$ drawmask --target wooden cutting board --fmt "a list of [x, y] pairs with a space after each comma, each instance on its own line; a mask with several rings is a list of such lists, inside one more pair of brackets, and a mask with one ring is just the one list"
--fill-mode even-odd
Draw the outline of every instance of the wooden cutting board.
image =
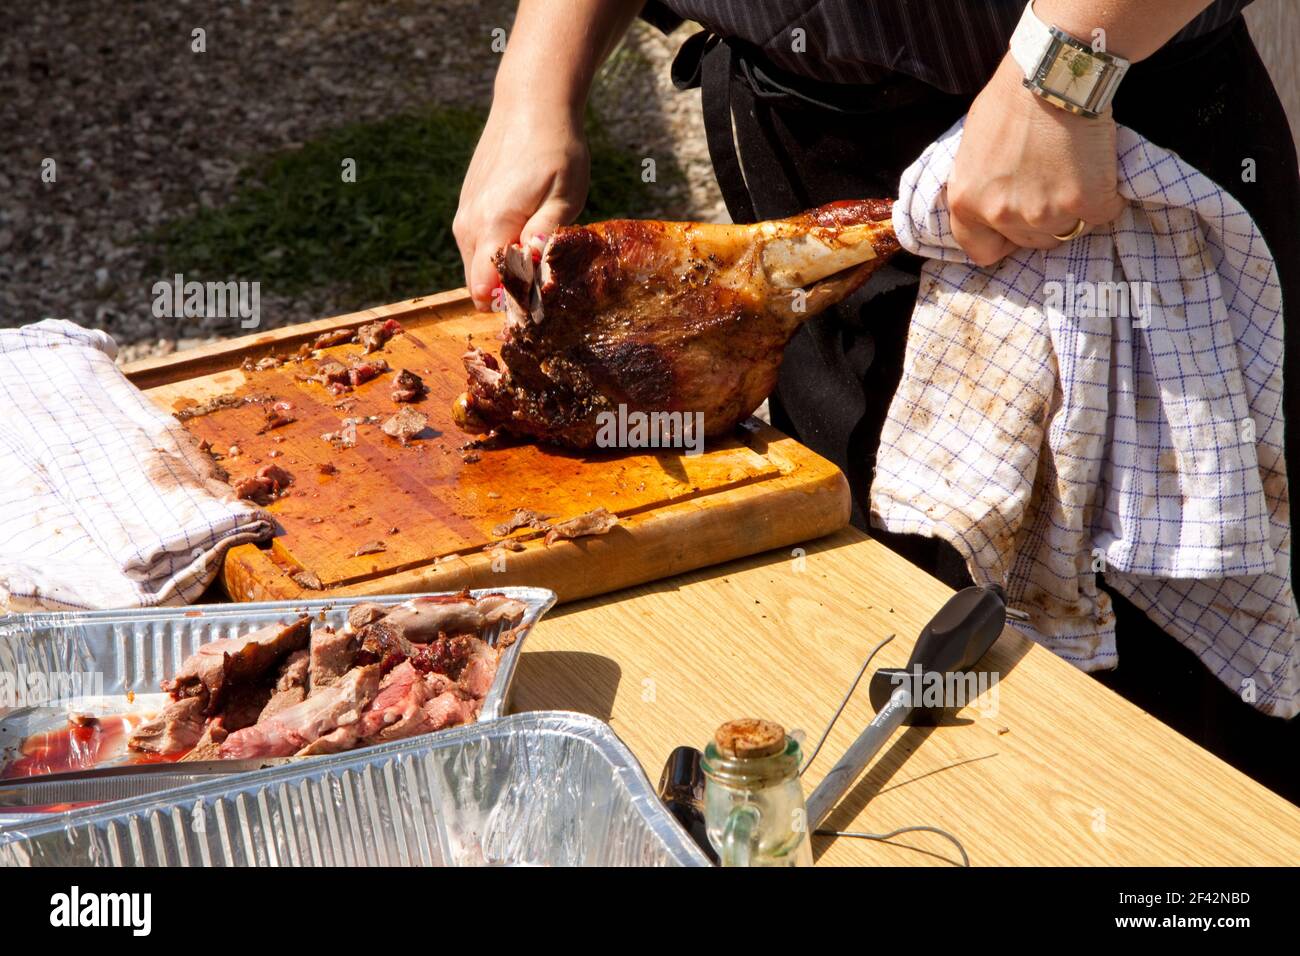
[[[236, 546], [227, 554], [221, 579], [233, 600], [296, 599], [308, 594], [290, 575], [306, 570], [316, 575], [329, 595], [379, 594], [523, 584], [550, 588], [569, 601], [827, 534], [847, 524], [851, 499], [846, 481], [835, 466], [755, 418], [739, 427], [734, 438], [712, 443], [698, 457], [667, 450], [652, 452], [574, 452], [528, 444], [478, 451], [478, 461], [467, 461], [460, 448], [469, 440], [451, 421], [451, 404], [466, 384], [461, 357], [468, 338], [495, 353], [501, 316], [477, 314], [463, 289], [229, 341], [134, 364], [124, 370], [163, 409], [176, 413], [224, 396], [269, 398], [290, 403], [296, 422], [259, 434], [265, 416], [259, 404], [239, 404], [186, 419], [184, 427], [224, 456], [219, 463], [235, 478], [251, 475], [264, 464], [278, 463], [295, 477], [289, 494], [267, 507], [280, 526], [270, 544]], [[355, 447], [339, 449], [321, 436], [341, 429], [344, 418], [390, 417], [399, 407], [390, 400], [392, 371], [356, 388], [346, 408], [320, 384], [302, 381], [318, 364], [312, 359], [262, 371], [245, 370], [244, 361], [291, 354], [322, 332], [394, 317], [405, 328], [378, 353], [393, 370], [407, 368], [423, 377], [429, 395], [414, 406], [429, 417], [429, 428], [406, 446], [383, 434], [378, 423], [357, 425]], [[522, 507], [563, 520], [599, 507], [618, 514], [622, 523], [607, 534], [545, 545], [536, 531], [518, 552], [484, 551], [497, 537], [492, 530]], [[343, 361], [362, 351], [359, 345], [341, 345], [322, 354]], [[382, 552], [357, 556], [356, 551], [377, 540], [385, 543]]]

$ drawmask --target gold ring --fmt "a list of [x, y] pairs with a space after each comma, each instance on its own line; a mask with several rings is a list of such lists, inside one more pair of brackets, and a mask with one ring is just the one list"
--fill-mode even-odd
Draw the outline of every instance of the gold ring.
[[1087, 227], [1084, 219], [1079, 219], [1075, 227], [1067, 235], [1059, 235], [1053, 234], [1053, 238], [1063, 242], [1068, 242], [1078, 237], [1084, 232]]

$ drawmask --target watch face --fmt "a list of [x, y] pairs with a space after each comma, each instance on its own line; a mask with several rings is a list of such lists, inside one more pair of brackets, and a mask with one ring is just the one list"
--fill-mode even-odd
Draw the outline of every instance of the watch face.
[[1041, 84], [1045, 90], [1080, 106], [1086, 105], [1100, 79], [1105, 67], [1104, 62], [1084, 51], [1062, 45]]

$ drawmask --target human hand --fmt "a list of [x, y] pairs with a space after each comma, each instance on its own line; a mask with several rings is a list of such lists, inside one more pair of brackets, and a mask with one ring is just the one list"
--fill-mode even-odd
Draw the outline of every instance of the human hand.
[[478, 310], [490, 310], [492, 294], [499, 281], [492, 257], [499, 248], [549, 234], [556, 226], [573, 222], [585, 203], [590, 177], [590, 159], [580, 115], [573, 116], [569, 110], [537, 110], [536, 99], [498, 95], [465, 177], [452, 229], [463, 259], [467, 286]]
[[1104, 225], [1117, 217], [1125, 205], [1117, 190], [1116, 124], [1109, 113], [1097, 119], [1078, 116], [1047, 103], [1023, 87], [1021, 70], [1009, 56], [974, 102], [967, 116], [960, 148], [947, 186], [953, 236], [976, 265], [990, 266], [1017, 248], [1052, 249], [1063, 243], [1057, 236], [1070, 234], [1081, 220], [1087, 226]]

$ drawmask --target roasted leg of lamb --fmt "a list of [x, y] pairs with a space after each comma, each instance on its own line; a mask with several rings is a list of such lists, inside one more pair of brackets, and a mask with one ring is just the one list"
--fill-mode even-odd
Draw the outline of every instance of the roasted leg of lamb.
[[456, 402], [455, 419], [467, 432], [482, 433], [492, 429], [580, 449], [596, 445], [601, 412], [702, 413], [705, 437], [723, 435], [758, 406], [774, 387], [783, 350], [801, 323], [851, 294], [899, 248], [890, 223], [891, 203], [885, 200], [836, 202], [791, 218], [748, 225], [681, 223], [625, 220], [558, 228], [540, 249], [515, 245], [496, 254], [507, 314], [500, 359], [475, 347], [465, 355], [470, 387]]

